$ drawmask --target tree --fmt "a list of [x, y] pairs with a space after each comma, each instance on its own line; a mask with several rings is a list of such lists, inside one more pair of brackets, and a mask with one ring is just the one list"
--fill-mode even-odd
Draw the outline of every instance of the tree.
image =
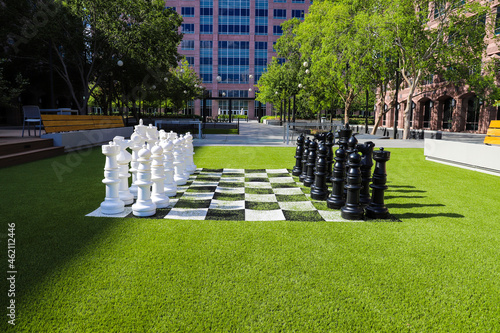
[[401, 74], [408, 87], [408, 94], [406, 106], [404, 113], [404, 129], [403, 138], [408, 140], [410, 133], [410, 116], [412, 100], [424, 76], [433, 75], [439, 75], [448, 81], [459, 85], [468, 84], [471, 88], [483, 86], [492, 81], [483, 75], [487, 75], [482, 68], [482, 58], [486, 49], [484, 37], [486, 29], [485, 24], [485, 16], [489, 7], [481, 5], [477, 2], [452, 2], [441, 0], [434, 1], [422, 0], [393, 0], [386, 3], [385, 18], [381, 29], [392, 34], [391, 45], [397, 48]]
[[[96, 88], [117, 69], [117, 62], [123, 58], [133, 59], [140, 65], [142, 70], [167, 73], [170, 67], [176, 66], [180, 58], [177, 52], [177, 46], [182, 37], [178, 31], [182, 18], [175, 12], [165, 8], [163, 1], [155, 0], [151, 1], [143, 0], [136, 1], [124, 0], [113, 1], [109, 0], [55, 0], [50, 7], [50, 16], [57, 19], [50, 20], [50, 24], [40, 25], [36, 30], [36, 36], [44, 45], [50, 45], [55, 60], [52, 67], [66, 83], [79, 112], [85, 114], [89, 98]], [[30, 14], [34, 22], [38, 13], [36, 8]], [[43, 62], [50, 63], [46, 56], [42, 56]]]
[[366, 18], [366, 11], [372, 7], [371, 1], [363, 1], [345, 0], [343, 1], [328, 1], [316, 2], [311, 6], [303, 24], [296, 30], [297, 38], [301, 45], [300, 49], [303, 59], [310, 60], [311, 64], [311, 75], [307, 85], [323, 101], [335, 101], [337, 95], [341, 99], [344, 105], [344, 122], [348, 124], [350, 109], [356, 97], [368, 87], [372, 80], [367, 68], [372, 60], [374, 42], [365, 35], [371, 31], [367, 29]]

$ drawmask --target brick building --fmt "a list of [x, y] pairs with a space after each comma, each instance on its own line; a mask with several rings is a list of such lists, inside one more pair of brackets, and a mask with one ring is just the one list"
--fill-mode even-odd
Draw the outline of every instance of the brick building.
[[[421, 88], [417, 90], [412, 100], [412, 110], [410, 118], [411, 129], [425, 129], [458, 132], [485, 133], [491, 120], [500, 120], [500, 112], [499, 108], [482, 102], [473, 92], [469, 92], [466, 87], [453, 85], [441, 79], [436, 75], [424, 79]], [[396, 113], [394, 107], [384, 116], [381, 126], [393, 128], [395, 116], [397, 123], [397, 128], [404, 129], [404, 111], [406, 106], [409, 89], [405, 86], [398, 94], [399, 106]], [[500, 34], [500, 10], [499, 1], [489, 1], [491, 9], [486, 22], [492, 23], [496, 27], [495, 31], [487, 32], [485, 37], [491, 41], [491, 34]], [[495, 43], [489, 41], [486, 58], [500, 56], [499, 46]], [[388, 93], [385, 105], [376, 104], [376, 114], [389, 107], [391, 101]], [[487, 27], [492, 25], [486, 23]]]

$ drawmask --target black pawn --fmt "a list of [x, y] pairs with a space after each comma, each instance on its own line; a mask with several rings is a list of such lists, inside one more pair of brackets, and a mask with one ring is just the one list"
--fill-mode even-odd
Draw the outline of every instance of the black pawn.
[[309, 150], [307, 162], [307, 175], [304, 180], [303, 184], [308, 187], [311, 187], [314, 182], [314, 169], [316, 161], [316, 155], [317, 143], [315, 140], [311, 142], [309, 146]]
[[332, 187], [332, 192], [330, 196], [327, 200], [327, 204], [328, 208], [333, 209], [339, 209], [345, 205], [344, 194], [344, 185], [345, 163], [346, 151], [341, 147], [335, 151], [335, 156], [336, 154], [335, 161], [336, 161], [333, 167], [332, 178], [331, 177]]
[[327, 162], [326, 157], [327, 153], [327, 149], [326, 144], [320, 143], [317, 150], [317, 156], [315, 169], [314, 176], [315, 174], [314, 183], [312, 186], [311, 195], [312, 200], [325, 200], [328, 195], [328, 189], [326, 184], [326, 180], [327, 172], [326, 174]]
[[347, 174], [347, 182], [345, 188], [347, 189], [346, 204], [341, 209], [341, 217], [345, 219], [352, 220], [359, 220], [363, 219], [364, 212], [362, 207], [359, 201], [359, 196], [361, 187], [361, 181], [362, 181], [360, 168], [361, 162], [361, 157], [355, 149], [348, 157], [349, 168]]
[[369, 141], [362, 144], [357, 144], [358, 151], [362, 153], [361, 160], [361, 167], [360, 167], [362, 179], [362, 187], [360, 191], [360, 203], [365, 206], [369, 204], [371, 200], [370, 195], [370, 187], [369, 187], [371, 180], [371, 171], [373, 164], [372, 156], [375, 145], [373, 142]]
[[304, 143], [304, 145], [302, 157], [302, 171], [299, 177], [299, 181], [302, 182], [303, 182], [307, 175], [307, 157], [308, 159], [309, 146], [312, 141], [307, 137]]
[[334, 157], [333, 151], [334, 139], [334, 135], [332, 132], [328, 132], [326, 136], [326, 143], [325, 143], [327, 151], [326, 159], [327, 163], [327, 167], [326, 171], [327, 175], [327, 182], [331, 182], [330, 181], [332, 174], [333, 157]]
[[388, 187], [386, 184], [387, 179], [386, 170], [386, 163], [390, 158], [390, 152], [383, 149], [385, 148], [380, 148], [380, 150], [373, 153], [373, 158], [376, 162], [374, 171], [373, 176], [373, 182], [370, 186], [372, 189], [372, 196], [371, 203], [366, 208], [366, 216], [373, 219], [386, 219], [389, 214], [388, 210], [385, 206], [384, 199], [384, 192]]
[[292, 175], [296, 176], [300, 176], [302, 172], [302, 156], [304, 147], [304, 143], [305, 139], [303, 134], [300, 134], [298, 138], [297, 139], [296, 145], [297, 145], [295, 157], [296, 161], [296, 163], [292, 171]]

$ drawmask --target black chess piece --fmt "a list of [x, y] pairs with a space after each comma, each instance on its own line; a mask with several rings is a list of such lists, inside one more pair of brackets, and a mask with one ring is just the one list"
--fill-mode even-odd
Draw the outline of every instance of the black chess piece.
[[390, 152], [383, 149], [385, 148], [380, 148], [380, 150], [373, 153], [373, 158], [376, 162], [374, 172], [372, 177], [373, 181], [370, 186], [372, 189], [372, 197], [371, 202], [366, 208], [366, 216], [370, 218], [377, 219], [386, 219], [389, 214], [388, 210], [385, 206], [384, 199], [384, 192], [388, 187], [386, 184], [387, 180], [386, 167], [386, 163], [390, 158]]
[[328, 195], [328, 189], [326, 183], [326, 176], [327, 176], [326, 172], [327, 162], [326, 157], [327, 153], [327, 149], [326, 144], [320, 143], [317, 149], [317, 156], [314, 175], [315, 176], [311, 191], [311, 198], [314, 200], [325, 200]]
[[302, 157], [302, 171], [299, 177], [299, 181], [302, 182], [303, 182], [307, 175], [307, 161], [309, 150], [309, 146], [312, 141], [311, 141], [308, 136], [304, 142], [304, 145]]
[[296, 145], [297, 145], [296, 151], [295, 155], [296, 163], [292, 171], [292, 175], [296, 176], [300, 176], [302, 172], [302, 156], [304, 148], [304, 144], [305, 140], [304, 135], [301, 133], [297, 139]]
[[350, 129], [348, 124], [346, 124], [345, 127], [340, 129], [339, 132], [339, 138], [338, 142], [340, 147], [341, 147], [345, 150], [347, 150], [347, 145], [348, 141], [352, 134], [352, 129]]
[[328, 132], [326, 136], [326, 141], [325, 143], [327, 151], [326, 159], [327, 163], [326, 171], [327, 183], [331, 182], [332, 172], [333, 159], [334, 155], [333, 151], [334, 141], [334, 135], [332, 132]]
[[364, 211], [359, 201], [359, 195], [361, 187], [361, 181], [362, 181], [360, 168], [361, 162], [361, 157], [355, 149], [348, 157], [349, 167], [347, 174], [347, 180], [345, 188], [347, 189], [346, 203], [341, 209], [341, 217], [345, 219], [352, 220], [359, 220], [363, 219]]
[[311, 187], [314, 182], [314, 171], [316, 160], [316, 155], [317, 145], [318, 147], [316, 140], [314, 140], [310, 143], [309, 148], [307, 163], [307, 175], [304, 180], [303, 184], [308, 187]]
[[363, 144], [358, 144], [357, 147], [358, 151], [362, 153], [361, 160], [361, 167], [360, 167], [362, 179], [362, 187], [360, 191], [360, 203], [365, 206], [369, 204], [371, 199], [370, 196], [370, 187], [369, 187], [371, 180], [371, 171], [373, 164], [372, 156], [375, 145], [372, 141], [368, 141]]
[[327, 204], [328, 208], [335, 209], [339, 209], [345, 205], [344, 194], [344, 184], [345, 164], [346, 152], [342, 146], [336, 150], [335, 155], [335, 163], [333, 167], [332, 178], [331, 177], [332, 187], [332, 191], [330, 195], [327, 200]]

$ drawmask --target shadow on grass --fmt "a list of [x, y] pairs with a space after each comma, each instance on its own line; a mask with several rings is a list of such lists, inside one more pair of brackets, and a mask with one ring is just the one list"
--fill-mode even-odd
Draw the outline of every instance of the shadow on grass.
[[423, 199], [427, 197], [425, 196], [415, 196], [393, 195], [386, 195], [385, 198], [387, 200], [391, 199], [404, 198], [421, 199]]
[[419, 218], [417, 219], [433, 218], [437, 217], [458, 218], [464, 218], [465, 216], [460, 214], [452, 213], [406, 213], [402, 214], [392, 214], [396, 217], [403, 220], [406, 219]]
[[386, 192], [391, 192], [408, 193], [425, 193], [428, 191], [420, 190], [413, 190], [415, 189], [407, 190], [403, 189], [391, 190], [392, 185], [391, 187], [390, 185], [389, 189], [386, 190]]
[[410, 203], [389, 203], [385, 205], [389, 208], [412, 208], [431, 207], [443, 207], [446, 205], [440, 204], [430, 204]]

